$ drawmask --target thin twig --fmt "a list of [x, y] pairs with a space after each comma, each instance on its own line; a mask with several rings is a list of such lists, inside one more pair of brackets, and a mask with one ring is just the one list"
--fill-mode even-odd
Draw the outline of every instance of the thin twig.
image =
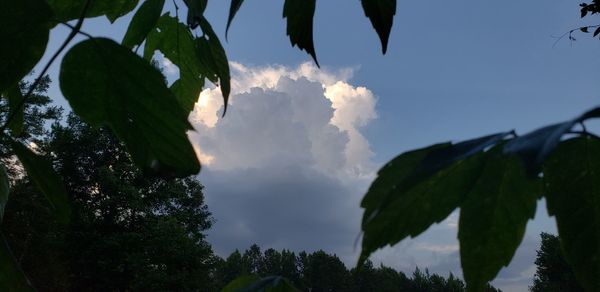
[[31, 96], [41, 80], [47, 72], [52, 64], [77, 34], [82, 26], [86, 14], [89, 7], [91, 3], [91, 0], [87, 0], [81, 12], [81, 14], [77, 22], [73, 28], [71, 32], [57, 51], [51, 58], [48, 62], [30, 87], [27, 92], [19, 102], [16, 108], [12, 110], [3, 126], [0, 129], [0, 133], [4, 133], [4, 132], [13, 118], [15, 117], [18, 112], [22, 110], [28, 98]]
[[557, 37], [557, 39], [553, 45], [553, 47], [555, 47], [557, 43], [567, 35], [568, 35], [568, 39], [572, 42], [571, 43], [576, 40], [572, 35], [575, 31], [581, 30], [582, 28], [591, 29], [600, 27], [600, 23], [599, 25], [594, 25], [584, 26], [572, 29], [562, 34], [561, 36]]
[[[79, 30], [76, 32], [87, 37], [91, 39], [94, 38], [91, 34], [85, 32], [80, 30]], [[73, 30], [75, 30], [75, 26], [65, 22], [59, 22], [59, 23], [72, 29]]]

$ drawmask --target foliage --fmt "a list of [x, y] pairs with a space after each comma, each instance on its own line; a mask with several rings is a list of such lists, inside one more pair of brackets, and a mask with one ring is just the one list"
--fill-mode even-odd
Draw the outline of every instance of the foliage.
[[537, 253], [537, 257], [535, 261], [537, 267], [532, 286], [528, 289], [533, 292], [551, 292], [568, 291], [577, 292], [585, 290], [577, 283], [573, 270], [564, 257], [560, 244], [560, 239], [554, 235], [546, 233], [541, 233], [541, 245]]
[[212, 264], [212, 252], [203, 234], [212, 224], [202, 193], [202, 186], [192, 178], [170, 179], [147, 177], [135, 166], [122, 144], [105, 128], [93, 129], [74, 116], [70, 116], [66, 126], [54, 124], [51, 139], [39, 150], [45, 153], [52, 153], [53, 161], [60, 175], [65, 178], [67, 191], [72, 203], [73, 215], [69, 226], [61, 225], [49, 212], [49, 204], [39, 205], [40, 193], [34, 189], [28, 177], [19, 178], [13, 183], [12, 198], [9, 203], [3, 228], [16, 257], [36, 288], [47, 290], [163, 290], [167, 289], [186, 290], [210, 290], [209, 270]]
[[[496, 134], [455, 144], [439, 144], [400, 155], [382, 169], [362, 202], [365, 212], [362, 224], [364, 235], [359, 266], [377, 249], [420, 234], [432, 224], [441, 221], [457, 208], [461, 208], [459, 232], [463, 270], [470, 290], [481, 291], [511, 259], [522, 238], [527, 220], [534, 215], [536, 198], [547, 197], [549, 211], [556, 216], [567, 260], [572, 263], [579, 281], [589, 290], [599, 290], [600, 260], [598, 246], [600, 235], [595, 169], [598, 159], [596, 137], [585, 130], [573, 131], [574, 127], [600, 115], [600, 109], [594, 109], [575, 119], [543, 128], [519, 137], [513, 132]], [[204, 16], [207, 0], [183, 0], [188, 12], [185, 24], [180, 23], [176, 8], [175, 18], [168, 13], [160, 16], [165, 1], [147, 0], [136, 12], [121, 45], [110, 39], [90, 37], [67, 51], [61, 66], [60, 87], [75, 113], [86, 122], [97, 128], [108, 127], [124, 142], [133, 160], [146, 174], [180, 178], [197, 173], [201, 167], [187, 138], [187, 131], [192, 129], [186, 119], [206, 79], [220, 86], [225, 103], [224, 114], [230, 89], [230, 78], [227, 57], [216, 34]], [[3, 153], [14, 153], [33, 182], [39, 187], [57, 216], [65, 223], [70, 217], [61, 180], [47, 160], [30, 148], [23, 113], [26, 104], [33, 98], [49, 67], [67, 47], [89, 17], [105, 16], [112, 22], [135, 9], [139, 0], [106, 1], [102, 0], [0, 0], [0, 38], [10, 46], [0, 46], [0, 92], [11, 108], [0, 127]], [[291, 43], [306, 51], [317, 61], [313, 37], [313, 17], [316, 8], [315, 1], [284, 0], [283, 11]], [[385, 54], [396, 8], [396, 0], [361, 0], [362, 7], [378, 35]], [[23, 91], [22, 80], [40, 60], [45, 51], [50, 29], [59, 24], [67, 25], [72, 31], [32, 83]], [[180, 76], [169, 88], [165, 85], [163, 76], [151, 65], [157, 50], [180, 67]], [[581, 17], [598, 13], [598, 2], [581, 4]], [[227, 29], [244, 1], [232, 0]], [[598, 26], [580, 27], [583, 33], [595, 28], [594, 37], [600, 33]], [[564, 142], [565, 134], [579, 137], [574, 141]], [[144, 59], [135, 52], [144, 44]], [[578, 165], [569, 162], [570, 156], [578, 156]], [[0, 256], [11, 258], [9, 250], [5, 248]], [[10, 178], [12, 165], [4, 161]], [[565, 197], [576, 196], [574, 201], [566, 203]], [[571, 216], [571, 212], [582, 212], [582, 217]], [[583, 236], [578, 230], [580, 226], [586, 226]], [[2, 261], [3, 267], [14, 261]]]

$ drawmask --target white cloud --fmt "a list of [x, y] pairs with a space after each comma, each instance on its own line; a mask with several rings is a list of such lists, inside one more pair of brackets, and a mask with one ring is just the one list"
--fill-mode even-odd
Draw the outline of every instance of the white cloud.
[[206, 186], [205, 193], [208, 205], [217, 221], [215, 227], [209, 232], [209, 239], [218, 252], [225, 255], [236, 248], [243, 249], [256, 242], [262, 246], [307, 251], [321, 249], [337, 254], [351, 266], [360, 250], [352, 245], [359, 232], [361, 212], [359, 203], [375, 170], [369, 143], [361, 131], [377, 116], [375, 109], [376, 97], [369, 89], [351, 84], [352, 68], [335, 71], [320, 70], [308, 62], [294, 68], [282, 66], [248, 67], [238, 63], [232, 63], [232, 90], [227, 116], [221, 119], [223, 107], [220, 89], [216, 87], [205, 89], [189, 118], [196, 130], [189, 135], [202, 162], [201, 182]]
[[320, 70], [310, 63], [304, 63], [294, 69], [282, 66], [248, 67], [238, 63], [232, 63], [232, 90], [229, 115], [225, 119], [220, 118], [222, 110], [222, 101], [220, 88], [210, 88], [203, 91], [190, 118], [200, 134], [193, 134], [204, 161], [213, 169], [227, 169], [261, 167], [276, 162], [299, 162], [308, 163], [316, 169], [330, 175], [345, 177], [371, 177], [374, 170], [374, 165], [371, 160], [373, 154], [367, 141], [359, 130], [378, 116], [375, 111], [376, 97], [366, 88], [351, 85], [348, 81], [352, 74], [352, 69], [344, 69], [334, 73]]

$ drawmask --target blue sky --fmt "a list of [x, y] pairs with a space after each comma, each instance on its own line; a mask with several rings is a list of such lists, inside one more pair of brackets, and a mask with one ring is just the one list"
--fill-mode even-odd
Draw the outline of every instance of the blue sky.
[[[209, 1], [207, 16], [222, 40], [230, 60], [257, 74], [262, 74], [276, 67], [283, 78], [277, 85], [269, 86], [246, 80], [247, 93], [240, 90], [227, 117], [214, 129], [200, 127], [199, 147], [217, 152], [227, 145], [237, 145], [249, 142], [233, 140], [225, 134], [262, 129], [256, 136], [274, 144], [257, 145], [257, 151], [249, 154], [258, 157], [261, 150], [269, 149], [264, 161], [251, 161], [246, 165], [206, 166], [200, 177], [206, 188], [205, 192], [217, 222], [214, 233], [209, 235], [217, 252], [227, 254], [235, 248], [244, 249], [255, 240], [266, 247], [309, 249], [323, 248], [339, 254], [351, 265], [356, 251], [352, 242], [357, 235], [360, 210], [356, 204], [369, 183], [364, 179], [331, 178], [313, 172], [320, 157], [314, 149], [315, 143], [344, 143], [355, 140], [350, 132], [355, 131], [368, 142], [369, 148], [360, 153], [375, 169], [401, 152], [439, 142], [465, 139], [515, 128], [519, 134], [550, 123], [568, 119], [599, 103], [600, 84], [597, 80], [600, 62], [597, 57], [600, 41], [576, 32], [577, 42], [555, 38], [572, 28], [582, 26], [577, 1], [518, 1], [510, 3], [495, 1], [399, 1], [387, 55], [381, 55], [380, 42], [357, 1], [333, 0], [317, 1], [314, 36], [317, 55], [325, 76], [295, 74], [303, 63], [311, 62], [307, 54], [291, 47], [285, 32], [281, 0], [245, 1], [230, 29], [228, 43], [223, 40], [229, 4], [224, 1]], [[434, 227], [416, 240], [405, 240], [396, 247], [379, 252], [373, 259], [409, 272], [417, 265], [442, 273], [461, 273], [455, 247], [456, 230], [452, 227], [458, 216], [454, 213], [447, 221]], [[313, 116], [291, 120], [284, 113], [309, 112], [326, 107], [323, 116], [336, 114], [316, 84], [325, 88], [332, 85], [329, 79], [342, 81], [354, 93], [361, 87], [368, 89], [361, 104], [368, 112], [370, 101], [376, 102], [366, 122], [352, 124], [352, 130], [337, 126], [345, 136], [329, 135], [328, 123], [315, 125]], [[531, 282], [532, 266], [541, 230], [554, 231], [555, 227], [540, 203], [536, 220], [530, 223], [524, 243], [508, 268], [501, 273], [495, 284], [507, 291], [524, 291]], [[84, 24], [83, 30], [93, 35], [109, 37], [120, 41], [131, 16], [126, 16], [110, 26], [105, 19], [93, 19]], [[299, 149], [270, 156], [278, 146], [287, 147], [303, 145], [306, 139], [289, 144], [296, 136], [285, 137], [284, 133], [293, 133], [301, 126], [312, 148], [307, 158], [298, 154], [307, 149]], [[52, 31], [49, 52], [54, 52], [68, 31], [62, 27]], [[295, 103], [297, 92], [320, 97], [314, 99], [314, 109]], [[289, 208], [295, 219], [259, 218], [260, 213], [286, 217], [276, 208]], [[56, 81], [49, 93], [66, 107]], [[306, 161], [312, 161], [315, 167], [305, 169], [295, 166]], [[285, 226], [270, 223], [279, 220], [295, 231], [286, 235]], [[262, 131], [266, 124], [280, 124], [272, 132]], [[57, 81], [58, 63], [51, 68], [51, 77]], [[264, 101], [266, 112], [251, 106]], [[233, 77], [243, 81], [245, 72], [239, 71]], [[352, 108], [344, 111], [357, 117], [361, 115]], [[351, 190], [351, 198], [344, 198], [344, 190]], [[243, 231], [235, 231], [240, 222], [244, 222]], [[238, 219], [232, 213], [244, 213]], [[338, 234], [331, 230], [346, 230]], [[250, 205], [259, 209], [247, 210]]]

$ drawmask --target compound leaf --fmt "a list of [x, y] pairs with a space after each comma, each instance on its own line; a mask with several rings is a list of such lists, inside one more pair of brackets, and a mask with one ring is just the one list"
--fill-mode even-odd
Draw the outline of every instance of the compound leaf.
[[74, 46], [63, 58], [60, 76], [60, 84], [62, 92], [74, 111], [84, 120], [94, 126], [108, 125], [126, 145], [134, 160], [144, 171], [162, 175], [182, 177], [199, 173], [200, 166], [186, 133], [193, 128], [187, 120], [188, 113], [177, 103], [177, 99], [164, 83], [162, 75], [151, 64], [128, 49], [108, 39], [98, 38], [83, 41]]
[[503, 139], [508, 133], [500, 133], [462, 142], [454, 145], [448, 143], [435, 145], [425, 148], [405, 153], [397, 157], [383, 167], [378, 173], [378, 177], [372, 184], [360, 205], [365, 209], [362, 224], [363, 236], [361, 257], [359, 259], [359, 266], [374, 250], [388, 245], [392, 245], [409, 236], [413, 237], [425, 231], [429, 226], [446, 218], [453, 210], [457, 208], [476, 182], [484, 165], [485, 156], [482, 152], [488, 147], [494, 145]]

